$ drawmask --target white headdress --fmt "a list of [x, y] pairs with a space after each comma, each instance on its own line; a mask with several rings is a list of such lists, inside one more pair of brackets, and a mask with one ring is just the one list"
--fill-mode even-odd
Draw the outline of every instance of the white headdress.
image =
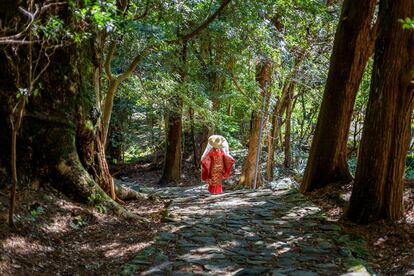
[[201, 158], [201, 160], [203, 160], [210, 150], [214, 147], [223, 149], [224, 153], [229, 156], [230, 156], [229, 150], [229, 146], [227, 141], [223, 136], [217, 135], [213, 135], [209, 137], [207, 146]]

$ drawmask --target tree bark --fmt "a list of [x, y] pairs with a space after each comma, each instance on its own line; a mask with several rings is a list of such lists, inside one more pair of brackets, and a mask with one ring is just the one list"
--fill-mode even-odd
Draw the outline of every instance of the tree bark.
[[380, 219], [386, 219], [394, 221], [401, 219], [404, 211], [403, 200], [405, 161], [409, 144], [414, 96], [414, 34], [413, 30], [404, 30], [398, 19], [410, 17], [414, 14], [414, 2], [410, 0], [381, 0], [380, 5], [380, 15], [381, 20], [380, 31], [375, 50], [374, 66], [370, 93], [360, 148], [355, 180], [347, 214], [348, 218], [355, 222], [363, 224]]
[[[238, 185], [243, 186], [249, 188], [253, 187], [254, 178], [256, 166], [257, 150], [259, 140], [260, 122], [261, 119], [260, 112], [254, 110], [252, 118], [252, 125], [250, 133], [248, 152], [243, 168], [241, 176]], [[256, 64], [256, 79], [262, 92], [260, 96], [270, 98], [270, 90], [268, 87], [267, 94], [269, 95], [265, 95], [264, 89], [266, 80], [268, 84], [270, 84], [271, 78], [271, 65], [270, 60], [266, 59], [259, 59]], [[267, 100], [264, 107], [261, 108], [264, 112], [264, 119], [267, 120], [269, 105], [269, 100]], [[261, 183], [262, 182], [260, 173], [258, 173], [258, 177], [256, 181], [258, 187]], [[257, 169], [260, 170], [260, 163]]]
[[293, 96], [295, 87], [295, 83], [291, 83], [288, 89], [289, 89], [288, 96], [287, 96], [285, 125], [284, 154], [284, 167], [287, 168], [291, 168], [292, 164], [291, 151], [291, 118], [293, 107]]
[[191, 141], [193, 149], [194, 167], [197, 168], [199, 167], [199, 162], [198, 158], [196, 140], [195, 135], [195, 131], [194, 114], [194, 110], [191, 106], [189, 109], [190, 124], [190, 129]]
[[[125, 210], [110, 198], [98, 184], [100, 180], [97, 176], [102, 175], [102, 168], [97, 165], [95, 152], [97, 146], [95, 142], [96, 134], [96, 122], [92, 119], [91, 111], [94, 107], [93, 68], [94, 47], [91, 40], [86, 40], [79, 45], [71, 44], [55, 48], [55, 52], [47, 58], [41, 58], [41, 47], [33, 47], [33, 55], [39, 57], [35, 67], [42, 68], [39, 81], [42, 85], [29, 88], [39, 90], [39, 95], [29, 97], [29, 101], [26, 107], [25, 116], [18, 136], [12, 139], [8, 138], [11, 128], [7, 121], [0, 119], [0, 144], [10, 144], [11, 140], [15, 140], [18, 177], [19, 186], [28, 185], [33, 181], [37, 181], [50, 183], [69, 196], [75, 199], [86, 203], [91, 195], [96, 194], [101, 198], [101, 204], [109, 209], [122, 214], [128, 214]], [[0, 118], [8, 118], [11, 113], [9, 105], [15, 99], [18, 89], [30, 86], [33, 81], [16, 81], [16, 76], [21, 74], [21, 80], [34, 79], [36, 75], [30, 76], [33, 72], [29, 70], [32, 64], [27, 62], [28, 50], [24, 47], [19, 47], [17, 51], [11, 51], [9, 46], [4, 46], [0, 52], [0, 68], [3, 80], [0, 84]], [[9, 169], [3, 165], [9, 162], [7, 155], [11, 149], [0, 150], [0, 179], [10, 174]], [[71, 13], [68, 6], [62, 5], [51, 11], [66, 22], [71, 22]], [[14, 53], [13, 59], [7, 56]]]
[[[31, 98], [22, 127], [21, 136], [18, 141], [19, 178], [29, 180], [38, 179], [49, 180], [55, 186], [66, 194], [82, 202], [87, 202], [88, 197], [94, 194], [99, 194], [103, 205], [119, 213], [124, 212], [123, 208], [117, 204], [100, 188], [81, 162], [80, 158], [89, 159], [90, 155], [93, 159], [93, 151], [79, 149], [78, 143], [83, 133], [93, 134], [93, 129], [84, 130], [84, 126], [93, 124], [89, 122], [88, 113], [89, 108], [87, 103], [91, 90], [87, 86], [87, 80], [82, 78], [82, 73], [86, 73], [82, 69], [86, 56], [77, 55], [79, 48], [69, 47], [57, 51], [52, 61], [42, 80], [43, 88], [40, 92], [40, 96]], [[0, 90], [1, 98], [14, 97], [15, 90], [9, 90], [4, 88]], [[1, 101], [3, 109], [7, 101]], [[5, 158], [2, 151], [0, 159]], [[1, 128], [9, 129], [6, 125]], [[7, 135], [3, 131], [0, 135]], [[9, 75], [4, 77], [13, 77]]]
[[181, 99], [177, 98], [176, 97], [174, 106], [176, 110], [168, 111], [167, 120], [166, 125], [167, 123], [166, 147], [164, 163], [163, 172], [162, 176], [158, 184], [163, 185], [178, 184], [181, 180], [182, 158], [182, 106], [183, 104]]
[[109, 79], [108, 82], [108, 90], [106, 95], [102, 113], [102, 133], [101, 142], [105, 147], [107, 143], [107, 139], [112, 112], [115, 95], [115, 93], [120, 83], [118, 80], [114, 79]]
[[272, 116], [271, 114], [271, 123], [272, 127], [270, 132], [268, 134], [268, 153], [266, 167], [266, 179], [267, 181], [271, 181], [273, 180], [274, 170], [274, 155], [276, 147], [277, 147], [278, 125], [280, 125], [280, 118], [277, 116], [277, 112], [276, 112], [278, 104], [280, 100], [276, 103]]
[[301, 152], [304, 140], [305, 132], [305, 122], [307, 119], [307, 114], [305, 102], [304, 93], [302, 93], [304, 92], [300, 93], [300, 100], [302, 112], [302, 119], [300, 123], [300, 127], [298, 143], [298, 148]]
[[345, 0], [342, 9], [340, 20], [335, 37], [329, 72], [314, 138], [312, 144], [310, 153], [301, 188], [301, 192], [308, 192], [335, 182], [349, 182], [352, 178], [347, 163], [346, 157], [348, 136], [354, 103], [357, 91], [368, 59], [371, 54], [375, 37], [375, 27], [371, 28], [377, 0], [360, 1], [356, 0]]
[[14, 228], [14, 214], [16, 199], [17, 181], [18, 183], [17, 172], [17, 155], [16, 151], [17, 143], [17, 135], [20, 129], [24, 114], [25, 106], [27, 97], [22, 95], [21, 96], [16, 106], [16, 110], [13, 110], [10, 116], [11, 132], [11, 162], [12, 182], [11, 193], [10, 197], [9, 218], [9, 226]]
[[295, 85], [292, 80], [298, 76], [300, 66], [306, 55], [306, 49], [300, 49], [298, 57], [296, 58], [294, 66], [291, 72], [285, 81], [282, 91], [280, 99], [276, 102], [273, 113], [271, 134], [269, 134], [268, 147], [268, 156], [266, 166], [266, 178], [269, 182], [273, 180], [274, 170], [274, 156], [276, 149], [277, 141], [277, 137], [281, 134], [282, 118], [283, 114], [286, 110], [288, 101], [288, 97], [291, 87]]
[[[168, 125], [166, 129], [167, 134], [166, 137], [166, 147], [163, 172], [162, 176], [158, 183], [160, 185], [178, 184], [181, 180], [182, 164], [182, 123], [183, 101], [180, 95], [178, 94], [173, 96], [171, 103], [172, 108], [167, 111], [167, 123]], [[181, 86], [185, 83], [187, 66], [187, 43], [183, 43], [180, 53], [180, 68], [177, 68], [180, 77], [179, 81]]]

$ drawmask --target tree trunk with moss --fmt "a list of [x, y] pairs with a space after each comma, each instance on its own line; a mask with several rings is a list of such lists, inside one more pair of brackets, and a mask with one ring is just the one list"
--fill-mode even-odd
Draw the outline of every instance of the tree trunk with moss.
[[375, 56], [371, 87], [365, 122], [361, 141], [354, 185], [347, 214], [348, 218], [357, 223], [366, 223], [381, 219], [396, 221], [402, 218], [404, 210], [403, 202], [405, 161], [409, 145], [411, 130], [411, 118], [414, 100], [414, 31], [410, 29], [403, 29], [398, 19], [410, 17], [414, 14], [414, 2], [410, 0], [381, 0], [380, 5], [380, 15], [381, 21], [379, 37], [375, 49]]
[[[101, 205], [118, 213], [126, 214], [124, 209], [111, 199], [111, 192], [103, 190], [99, 185], [108, 172], [105, 158], [101, 156], [102, 148], [97, 141], [96, 125], [97, 121], [92, 115], [95, 102], [95, 97], [93, 85], [93, 67], [94, 47], [92, 41], [85, 41], [79, 45], [72, 44], [64, 47], [57, 48], [39, 82], [42, 86], [38, 85], [33, 89], [38, 89], [39, 95], [30, 97], [26, 107], [25, 116], [17, 140], [17, 148], [18, 178], [20, 187], [36, 182], [51, 184], [72, 198], [86, 203], [92, 195], [99, 199]], [[2, 81], [0, 87], [0, 182], [9, 182], [10, 169], [8, 165], [10, 161], [10, 141], [11, 128], [7, 119], [11, 113], [11, 106], [16, 98], [16, 91], [28, 86], [27, 78], [28, 66], [26, 59], [27, 53], [27, 46], [21, 45], [16, 52], [6, 45], [0, 50], [0, 70], [2, 74]], [[53, 11], [70, 25], [71, 15], [67, 6], [60, 6], [58, 10]], [[46, 58], [42, 58], [38, 66], [46, 66]], [[20, 16], [16, 9], [13, 16]], [[35, 52], [39, 47], [33, 47]]]

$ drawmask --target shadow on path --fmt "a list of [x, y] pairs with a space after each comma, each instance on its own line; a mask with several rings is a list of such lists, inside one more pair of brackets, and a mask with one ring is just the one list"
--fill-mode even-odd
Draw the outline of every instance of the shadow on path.
[[309, 275], [340, 275], [349, 271], [350, 267], [361, 272], [367, 272], [363, 266], [358, 266], [359, 260], [365, 253], [363, 248], [353, 250], [347, 247], [350, 237], [341, 233], [340, 226], [327, 223], [321, 210], [295, 190], [274, 191], [267, 189], [253, 191], [245, 190], [213, 195], [208, 194], [203, 186], [193, 188], [165, 188], [156, 192], [173, 201], [168, 210], [168, 221], [154, 243], [142, 251], [126, 265], [120, 275]]

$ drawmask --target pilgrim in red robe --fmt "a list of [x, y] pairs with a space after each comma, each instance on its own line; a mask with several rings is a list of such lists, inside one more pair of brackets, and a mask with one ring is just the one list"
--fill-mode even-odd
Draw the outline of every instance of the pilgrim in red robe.
[[202, 180], [208, 180], [208, 190], [210, 193], [217, 194], [221, 193], [223, 191], [222, 186], [222, 180], [228, 178], [230, 175], [232, 167], [235, 161], [228, 153], [228, 145], [225, 141], [224, 145], [220, 144], [213, 144], [206, 148], [206, 151], [201, 161], [202, 167]]

